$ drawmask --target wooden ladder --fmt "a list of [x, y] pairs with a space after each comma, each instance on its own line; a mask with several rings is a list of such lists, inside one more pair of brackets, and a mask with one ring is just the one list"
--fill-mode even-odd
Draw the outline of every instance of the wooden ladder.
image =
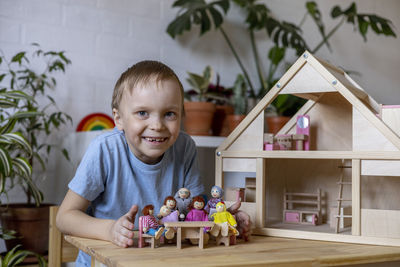
[[353, 183], [346, 181], [344, 181], [344, 169], [348, 168], [352, 168], [352, 166], [345, 165], [345, 161], [346, 160], [342, 159], [342, 164], [337, 167], [341, 169], [341, 172], [339, 182], [336, 183], [339, 185], [339, 192], [337, 201], [338, 203], [336, 219], [336, 224], [335, 233], [339, 233], [339, 227], [340, 219], [343, 218], [350, 218], [353, 216], [351, 215], [344, 215], [344, 210], [342, 216], [341, 214], [342, 202], [345, 201], [350, 202], [353, 200], [349, 199], [343, 199], [343, 186], [346, 185], [350, 185]]

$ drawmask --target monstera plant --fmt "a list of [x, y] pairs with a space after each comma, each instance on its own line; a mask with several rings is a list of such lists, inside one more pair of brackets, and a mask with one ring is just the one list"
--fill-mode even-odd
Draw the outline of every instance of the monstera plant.
[[[179, 9], [176, 17], [171, 21], [166, 30], [169, 35], [173, 38], [193, 29], [200, 29], [200, 36], [212, 30], [220, 33], [238, 64], [248, 87], [248, 98], [260, 99], [270, 90], [282, 73], [278, 73], [280, 69], [293, 64], [287, 58], [291, 49], [299, 56], [306, 50], [314, 54], [321, 48], [325, 46], [331, 51], [333, 50], [330, 40], [335, 33], [345, 24], [351, 24], [366, 42], [368, 30], [378, 35], [397, 37], [393, 30], [390, 20], [374, 14], [358, 12], [356, 4], [351, 2], [345, 9], [336, 5], [331, 8], [330, 15], [333, 21], [332, 25], [326, 25], [323, 20], [323, 15], [314, 1], [306, 1], [304, 18], [298, 23], [278, 19], [264, 1], [252, 0], [216, 0], [212, 1], [198, 0], [176, 0], [171, 7]], [[232, 42], [224, 23], [232, 3], [241, 9], [244, 15], [242, 26], [247, 30], [244, 40], [249, 40], [244, 49], [251, 48], [253, 60], [249, 61], [257, 72], [257, 80], [252, 80], [248, 70], [250, 66], [246, 65], [237, 51], [237, 43]], [[294, 96], [280, 95], [273, 103], [272, 110], [281, 115], [293, 115], [304, 102], [303, 100]], [[306, 38], [302, 27], [307, 18], [311, 18], [315, 24], [320, 35], [320, 40], [315, 46], [311, 46]], [[269, 51], [260, 51], [255, 36], [258, 32], [257, 38], [271, 41], [272, 45]], [[266, 65], [266, 70], [262, 69]]]

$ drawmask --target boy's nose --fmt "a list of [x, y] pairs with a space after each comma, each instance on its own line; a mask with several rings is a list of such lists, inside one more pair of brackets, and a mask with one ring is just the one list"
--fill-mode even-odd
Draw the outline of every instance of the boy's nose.
[[164, 125], [162, 121], [159, 117], [157, 117], [152, 119], [151, 124], [150, 126], [152, 130], [156, 130], [158, 131], [163, 129]]

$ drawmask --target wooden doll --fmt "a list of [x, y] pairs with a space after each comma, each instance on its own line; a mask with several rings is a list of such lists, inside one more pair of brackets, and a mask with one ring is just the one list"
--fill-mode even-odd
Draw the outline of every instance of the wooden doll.
[[223, 190], [221, 187], [217, 186], [213, 186], [211, 190], [211, 197], [212, 197], [207, 203], [207, 204], [204, 209], [209, 215], [211, 219], [211, 215], [217, 211], [215, 210], [217, 203], [222, 202]]
[[143, 217], [142, 220], [143, 233], [151, 235], [155, 237], [155, 239], [159, 239], [164, 233], [164, 227], [160, 226], [157, 220], [154, 216], [154, 206], [152, 205], [146, 205], [142, 210]]
[[212, 214], [212, 218], [214, 219], [215, 227], [213, 227], [210, 231], [211, 234], [216, 237], [218, 236], [220, 231], [222, 236], [228, 236], [229, 232], [232, 232], [233, 234], [238, 235], [239, 233], [236, 229], [237, 223], [234, 217], [230, 212], [226, 211], [226, 207], [224, 203], [225, 202], [218, 202], [216, 206], [216, 213]]
[[186, 216], [189, 211], [189, 206], [191, 202], [190, 191], [186, 188], [180, 188], [176, 194], [175, 195], [176, 204], [180, 215], [179, 216], [180, 220], [184, 220]]
[[[163, 205], [167, 206], [171, 211], [172, 212], [176, 210], [177, 210], [176, 201], [174, 197], [172, 196], [167, 196], [164, 200]], [[157, 218], [161, 219], [163, 216], [159, 213], [157, 216]]]
[[205, 204], [204, 198], [201, 196], [197, 196], [193, 198], [189, 207], [190, 210], [186, 217], [185, 221], [209, 221], [207, 212], [204, 210]]
[[[170, 208], [168, 206], [164, 205], [160, 208], [160, 212], [159, 214], [161, 218], [160, 223], [160, 224], [164, 224], [166, 222], [174, 222], [179, 221], [179, 212], [180, 211], [176, 210], [172, 212]], [[167, 227], [166, 229], [165, 236], [167, 239], [171, 239], [174, 238], [175, 231], [173, 228]]]

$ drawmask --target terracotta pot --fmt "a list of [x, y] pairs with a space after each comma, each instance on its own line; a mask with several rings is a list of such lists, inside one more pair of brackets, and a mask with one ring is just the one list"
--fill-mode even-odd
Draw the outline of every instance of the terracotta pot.
[[184, 128], [187, 133], [191, 135], [212, 135], [211, 127], [213, 118], [215, 111], [215, 104], [210, 102], [184, 102], [185, 115], [184, 124]]
[[212, 131], [214, 136], [228, 136], [230, 132], [228, 123], [227, 116], [233, 114], [234, 110], [232, 106], [230, 105], [216, 105], [216, 109], [212, 125]]
[[291, 117], [281, 116], [269, 116], [271, 117], [266, 117], [266, 121], [268, 128], [268, 133], [272, 133], [274, 134], [278, 133], [281, 128], [291, 119]]
[[21, 244], [23, 249], [29, 250], [44, 255], [48, 250], [49, 217], [49, 208], [50, 204], [42, 204], [39, 208], [33, 205], [23, 204], [9, 204], [7, 207], [4, 205], [0, 207], [0, 217], [2, 228], [9, 230], [13, 230], [17, 231], [16, 237], [23, 237], [4, 241], [9, 252], [15, 245]]
[[240, 123], [246, 116], [247, 115], [241, 115], [231, 114], [233, 115], [228, 115], [227, 118], [230, 132], [232, 132]]

